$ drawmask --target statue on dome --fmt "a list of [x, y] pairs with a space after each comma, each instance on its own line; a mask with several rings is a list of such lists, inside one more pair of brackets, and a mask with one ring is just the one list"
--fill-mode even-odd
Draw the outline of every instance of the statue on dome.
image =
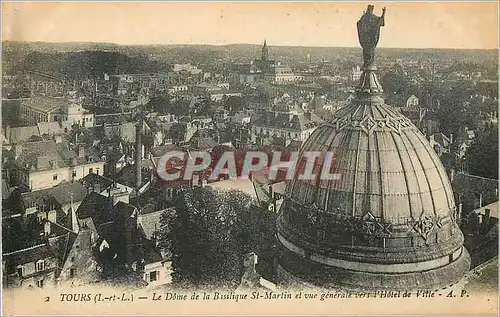
[[386, 20], [384, 20], [386, 8], [384, 6], [382, 15], [380, 17], [373, 14], [374, 5], [368, 5], [367, 10], [362, 16], [358, 22], [357, 21], [357, 26], [359, 41], [363, 49], [364, 66], [365, 68], [369, 67], [374, 66], [374, 62], [375, 48], [378, 44], [380, 33], [380, 27], [384, 26]]

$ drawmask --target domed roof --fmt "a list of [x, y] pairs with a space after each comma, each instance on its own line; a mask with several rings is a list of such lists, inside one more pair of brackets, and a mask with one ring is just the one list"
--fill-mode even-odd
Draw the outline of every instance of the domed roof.
[[[287, 184], [278, 224], [278, 237], [286, 251], [281, 262], [283, 267], [297, 262], [291, 253], [305, 257], [310, 265], [298, 264], [296, 268], [288, 267], [287, 272], [297, 272], [308, 266], [310, 271], [318, 271], [317, 265], [321, 264], [336, 270], [343, 269], [352, 273], [330, 271], [318, 279], [324, 282], [339, 274], [347, 278], [342, 279], [337, 276], [335, 284], [346, 284], [353, 283], [362, 288], [403, 288], [441, 284], [444, 273], [446, 282], [458, 280], [469, 267], [467, 251], [462, 247], [463, 237], [456, 223], [457, 211], [450, 183], [440, 160], [425, 137], [410, 120], [386, 104], [380, 96], [382, 89], [373, 69], [365, 69], [352, 104], [336, 112], [333, 119], [319, 126], [301, 148], [302, 153], [310, 151], [331, 152], [334, 158], [332, 170], [340, 174], [340, 179], [314, 182], [305, 182], [296, 178]], [[384, 274], [373, 279], [358, 275], [360, 271], [369, 274]], [[443, 272], [443, 266], [452, 262], [454, 267]], [[440, 268], [437, 272], [430, 269]]]
[[331, 151], [335, 160], [333, 170], [341, 176], [341, 180], [330, 180], [326, 186], [318, 188], [315, 198], [307, 189], [315, 184], [294, 181], [287, 185], [287, 194], [304, 203], [315, 203], [320, 208], [351, 216], [363, 216], [367, 211], [374, 217], [394, 223], [398, 223], [402, 221], [419, 219], [422, 214], [432, 216], [448, 216], [455, 208], [453, 193], [445, 171], [439, 158], [425, 137], [409, 119], [385, 104], [380, 97], [372, 98], [356, 98], [351, 105], [335, 113], [334, 118], [317, 129], [303, 145], [302, 151]]

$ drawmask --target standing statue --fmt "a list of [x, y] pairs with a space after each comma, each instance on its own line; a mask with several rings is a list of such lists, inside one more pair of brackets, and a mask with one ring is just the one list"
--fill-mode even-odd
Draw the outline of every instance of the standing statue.
[[380, 33], [380, 27], [384, 26], [384, 18], [386, 9], [384, 6], [382, 16], [377, 16], [373, 13], [374, 5], [368, 5], [367, 10], [362, 16], [358, 22], [357, 21], [357, 26], [359, 41], [363, 49], [364, 66], [365, 68], [369, 67], [374, 66], [374, 62], [375, 48], [378, 44]]

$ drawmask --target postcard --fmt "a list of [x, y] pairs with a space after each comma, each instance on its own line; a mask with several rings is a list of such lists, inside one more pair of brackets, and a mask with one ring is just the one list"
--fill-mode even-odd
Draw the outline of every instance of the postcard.
[[498, 315], [498, 2], [471, 2], [8, 2], [2, 3], [2, 308], [5, 315], [376, 315]]

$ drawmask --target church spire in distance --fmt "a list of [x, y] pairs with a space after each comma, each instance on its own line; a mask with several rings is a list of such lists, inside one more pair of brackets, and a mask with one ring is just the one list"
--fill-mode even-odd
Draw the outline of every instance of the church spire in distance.
[[264, 43], [262, 49], [262, 58], [260, 59], [264, 60], [267, 60], [268, 58], [268, 51], [267, 42], [265, 38]]

